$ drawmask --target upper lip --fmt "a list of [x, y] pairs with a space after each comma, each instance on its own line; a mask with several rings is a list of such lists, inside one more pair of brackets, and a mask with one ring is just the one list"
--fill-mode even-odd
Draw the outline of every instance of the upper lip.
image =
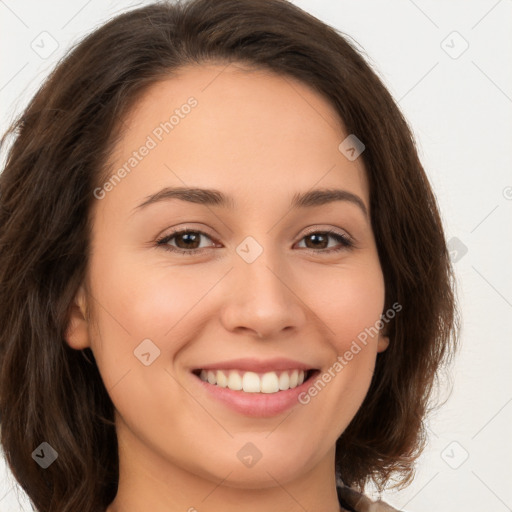
[[298, 369], [303, 371], [314, 369], [311, 365], [290, 359], [282, 358], [278, 358], [263, 360], [251, 358], [241, 358], [207, 364], [198, 367], [194, 370], [234, 370], [251, 371], [257, 373], [262, 373], [274, 371], [281, 371]]

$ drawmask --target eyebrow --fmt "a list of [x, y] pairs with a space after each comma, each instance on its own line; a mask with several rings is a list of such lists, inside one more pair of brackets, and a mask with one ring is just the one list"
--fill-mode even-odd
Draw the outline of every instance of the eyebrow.
[[[133, 210], [142, 209], [154, 203], [176, 199], [188, 202], [209, 206], [222, 207], [230, 209], [235, 209], [235, 202], [233, 198], [217, 190], [213, 189], [182, 187], [167, 187], [149, 196]], [[346, 201], [358, 206], [363, 213], [365, 217], [368, 217], [368, 212], [365, 204], [359, 196], [348, 191], [340, 189], [318, 189], [300, 193], [295, 193], [292, 198], [291, 205], [291, 209], [308, 208], [315, 207], [339, 201]]]

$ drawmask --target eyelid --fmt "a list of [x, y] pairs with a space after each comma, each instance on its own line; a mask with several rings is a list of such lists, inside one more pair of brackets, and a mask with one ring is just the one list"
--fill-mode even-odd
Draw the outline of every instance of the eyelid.
[[[165, 245], [162, 240], [171, 239], [177, 235], [183, 234], [189, 232], [197, 233], [206, 237], [210, 239], [216, 244], [220, 243], [215, 239], [216, 238], [205, 230], [188, 226], [176, 228], [164, 234], [165, 235], [158, 236], [155, 242], [158, 245]], [[195, 249], [196, 252], [203, 250], [201, 249]], [[191, 253], [195, 250], [190, 250], [186, 251]]]
[[349, 240], [354, 241], [353, 237], [345, 230], [340, 228], [334, 228], [330, 227], [324, 228], [319, 228], [316, 226], [311, 227], [305, 229], [307, 230], [302, 234], [301, 240], [305, 236], [314, 233], [320, 233], [318, 232], [337, 235], [343, 236]]

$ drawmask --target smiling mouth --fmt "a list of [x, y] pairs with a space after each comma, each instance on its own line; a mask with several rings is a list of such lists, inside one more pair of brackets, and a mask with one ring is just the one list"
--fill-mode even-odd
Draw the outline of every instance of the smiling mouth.
[[251, 372], [253, 371], [214, 369], [210, 370], [198, 369], [192, 372], [203, 381], [215, 386], [229, 389], [235, 391], [241, 391], [247, 393], [263, 393], [270, 394], [295, 388], [301, 385], [319, 372], [315, 369], [305, 370], [299, 369], [274, 371], [262, 373]]

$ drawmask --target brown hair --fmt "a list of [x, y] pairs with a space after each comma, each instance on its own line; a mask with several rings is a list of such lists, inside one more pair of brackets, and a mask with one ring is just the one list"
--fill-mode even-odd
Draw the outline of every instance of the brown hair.
[[[75, 351], [64, 340], [70, 305], [87, 272], [93, 191], [99, 184], [115, 140], [120, 137], [123, 118], [149, 86], [188, 64], [240, 62], [299, 79], [329, 100], [349, 132], [355, 134], [367, 146], [362, 157], [369, 178], [371, 220], [385, 281], [385, 309], [398, 302], [403, 308], [388, 325], [390, 348], [378, 355], [374, 376], [364, 403], [337, 443], [336, 470], [346, 484], [362, 489], [372, 479], [380, 488], [397, 473], [403, 486], [411, 480], [414, 462], [426, 443], [424, 419], [429, 409], [436, 378], [456, 349], [458, 324], [453, 275], [436, 200], [420, 162], [410, 129], [386, 88], [358, 51], [337, 31], [284, 0], [195, 0], [181, 4], [155, 3], [120, 15], [86, 37], [62, 60], [2, 139], [3, 147], [11, 134], [14, 139], [0, 177], [0, 396], [1, 441], [10, 470], [38, 510], [48, 512], [104, 510], [116, 495], [118, 480], [117, 442], [113, 407], [90, 350]], [[35, 463], [30, 454], [44, 440], [58, 451], [58, 460], [45, 470]]]

